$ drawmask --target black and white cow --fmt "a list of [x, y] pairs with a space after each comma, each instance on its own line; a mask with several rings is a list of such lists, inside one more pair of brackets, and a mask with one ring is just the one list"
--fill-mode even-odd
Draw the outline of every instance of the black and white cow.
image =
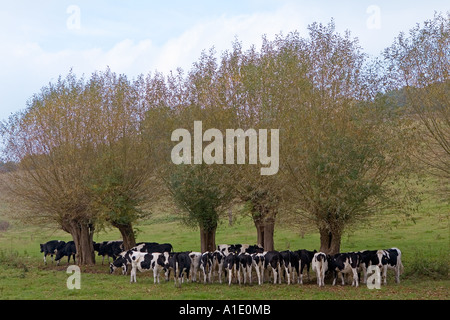
[[197, 277], [198, 273], [200, 270], [200, 266], [202, 254], [201, 252], [192, 252], [188, 254], [191, 260], [190, 276], [192, 281], [195, 282], [197, 281]]
[[141, 243], [137, 243], [137, 245], [130, 249], [137, 252], [141, 252], [150, 253], [153, 251], [149, 250], [152, 246], [159, 245], [159, 244], [155, 242], [139, 242]]
[[387, 268], [394, 269], [395, 275], [396, 283], [400, 283], [400, 276], [403, 271], [403, 265], [401, 260], [401, 256], [402, 254], [399, 248], [392, 248], [390, 249], [382, 250], [378, 250], [383, 252], [382, 260], [381, 263], [383, 267], [382, 280], [383, 278], [383, 284], [387, 284]]
[[250, 245], [250, 246], [246, 248], [244, 252], [249, 254], [262, 253], [264, 252], [264, 248], [260, 245]]
[[131, 256], [134, 251], [130, 250], [126, 251], [124, 251], [120, 253], [118, 257], [111, 263], [110, 264], [110, 274], [114, 273], [114, 271], [118, 268], [122, 268], [122, 274], [126, 276], [128, 269], [128, 265], [131, 264]]
[[239, 244], [222, 244], [217, 246], [217, 250], [221, 252], [226, 256], [230, 253], [232, 252], [238, 255], [242, 253], [247, 253], [251, 254], [256, 253], [260, 253], [264, 252], [264, 251], [263, 247], [259, 245]]
[[219, 281], [220, 285], [222, 282], [222, 273], [224, 270], [224, 264], [225, 256], [221, 251], [217, 250], [212, 253], [213, 260], [213, 264], [212, 269], [213, 270], [212, 279], [214, 282], [214, 272], [217, 270]]
[[169, 243], [160, 244], [155, 242], [141, 242], [143, 243], [139, 243], [134, 247], [130, 250], [141, 252], [151, 253], [155, 252], [159, 252], [161, 253], [166, 252], [170, 253], [173, 252], [173, 248], [171, 244]]
[[264, 254], [265, 261], [264, 262], [264, 269], [267, 270], [272, 270], [274, 279], [274, 284], [276, 284], [277, 280], [277, 278], [280, 285], [281, 283], [281, 266], [283, 262], [282, 256], [281, 256], [280, 252], [276, 251], [269, 251]]
[[211, 283], [211, 279], [213, 268], [213, 253], [208, 251], [207, 251], [202, 254], [201, 253], [200, 264], [200, 270], [202, 271], [204, 279], [204, 283], [208, 283], [207, 282]]
[[344, 278], [344, 274], [350, 273], [353, 277], [352, 286], [358, 287], [359, 284], [358, 279], [358, 274], [357, 270], [359, 266], [359, 255], [353, 251], [348, 253], [339, 253], [334, 255], [330, 257], [329, 264], [329, 270], [333, 271], [333, 285], [335, 285], [337, 279], [338, 273], [341, 273], [342, 285], [346, 284], [345, 283]]
[[288, 284], [288, 286], [291, 282], [291, 274], [293, 277], [293, 267], [296, 271], [298, 275], [299, 273], [299, 255], [295, 252], [293, 252], [289, 250], [285, 250], [280, 252], [283, 261], [282, 266], [284, 267], [285, 277]]
[[46, 260], [46, 256], [50, 254], [52, 261], [53, 264], [53, 255], [55, 255], [57, 251], [61, 249], [65, 246], [66, 242], [65, 241], [57, 240], [52, 240], [40, 245], [40, 252], [45, 254], [44, 255], [44, 263], [47, 264]]
[[98, 247], [98, 256], [102, 256], [102, 266], [106, 255], [108, 258], [108, 263], [109, 261], [109, 257], [110, 257], [114, 260], [116, 259], [119, 254], [123, 251], [123, 242], [122, 240], [119, 240], [115, 241], [103, 241], [103, 242], [99, 244], [95, 244], [94, 249]]
[[227, 255], [228, 257], [229, 253], [234, 252], [234, 245], [222, 244], [217, 246], [217, 250], [222, 253], [222, 255], [226, 257]]
[[382, 271], [382, 267], [381, 260], [382, 262], [383, 251], [381, 250], [363, 250], [356, 253], [359, 255], [359, 269], [363, 271], [362, 283], [367, 283], [367, 269], [368, 267], [373, 265], [379, 267], [380, 274]]
[[131, 264], [132, 266], [130, 283], [136, 282], [136, 270], [143, 272], [152, 270], [154, 278], [154, 283], [160, 283], [160, 272], [164, 269], [169, 269], [169, 252], [159, 253], [149, 253], [137, 252], [133, 251], [131, 255]]
[[[181, 283], [184, 283], [184, 277], [185, 275], [188, 281], [189, 277], [191, 265], [191, 259], [189, 256], [189, 252], [176, 252], [171, 255], [171, 259], [173, 260], [171, 264], [173, 266], [174, 270], [174, 277], [175, 285], [181, 286]], [[167, 270], [169, 267], [169, 265], [167, 265]], [[169, 254], [166, 251], [165, 254]]]
[[261, 286], [264, 280], [264, 266], [265, 260], [264, 253], [256, 253], [251, 255], [252, 257], [252, 264], [257, 274], [258, 284]]
[[67, 256], [68, 258], [68, 263], [70, 262], [70, 258], [72, 255], [73, 259], [73, 263], [75, 263], [76, 247], [74, 241], [69, 241], [61, 248], [57, 250], [55, 260], [56, 261], [58, 266], [62, 257]]
[[252, 256], [248, 253], [241, 253], [237, 256], [237, 260], [238, 266], [237, 265], [238, 281], [240, 285], [241, 283], [241, 272], [243, 273], [244, 279], [244, 283], [245, 285], [247, 281], [247, 277], [248, 277], [250, 285], [252, 284], [252, 277], [251, 273], [253, 262]]
[[312, 265], [312, 269], [316, 274], [317, 280], [318, 287], [325, 286], [324, 278], [325, 280], [325, 273], [327, 272], [328, 268], [328, 257], [325, 253], [321, 252], [318, 252], [314, 254], [311, 264]]
[[224, 268], [227, 272], [228, 276], [228, 284], [231, 285], [233, 274], [236, 275], [237, 270], [236, 270], [239, 266], [239, 264], [236, 253], [230, 252], [229, 254], [225, 256], [224, 263]]
[[301, 249], [303, 250], [299, 250], [295, 251], [299, 258], [299, 269], [297, 269], [298, 278], [298, 282], [299, 284], [303, 284], [303, 271], [306, 269], [308, 281], [310, 281], [310, 277], [309, 273], [311, 264], [314, 256], [317, 252], [316, 250], [312, 251], [309, 251], [305, 249]]

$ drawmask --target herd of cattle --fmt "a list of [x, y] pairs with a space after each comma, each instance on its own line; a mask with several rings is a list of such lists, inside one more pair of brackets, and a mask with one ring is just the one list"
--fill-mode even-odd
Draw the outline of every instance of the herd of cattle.
[[[358, 287], [359, 282], [367, 283], [367, 270], [370, 266], [374, 266], [382, 276], [383, 283], [386, 284], [387, 268], [394, 269], [396, 282], [399, 283], [403, 267], [401, 260], [401, 252], [397, 247], [385, 250], [365, 250], [357, 252], [339, 253], [331, 256], [321, 252], [304, 250], [290, 251], [266, 251], [259, 245], [236, 244], [232, 245], [218, 245], [214, 252], [174, 252], [171, 244], [161, 244], [153, 242], [138, 243], [133, 249], [124, 251], [122, 245], [122, 241], [105, 241], [101, 243], [94, 243], [94, 250], [103, 257], [102, 265], [106, 256], [114, 259], [109, 265], [111, 274], [117, 269], [122, 269], [122, 274], [126, 275], [131, 265], [131, 282], [136, 282], [136, 271], [153, 271], [154, 283], [160, 283], [160, 274], [164, 271], [165, 279], [169, 280], [171, 271], [173, 271], [175, 284], [180, 286], [185, 280], [196, 282], [199, 272], [203, 277], [203, 283], [213, 283], [217, 274], [220, 284], [224, 275], [230, 286], [233, 280], [241, 285], [243, 275], [243, 284], [252, 283], [252, 269], [255, 269], [259, 286], [264, 282], [266, 271], [271, 271], [274, 284], [282, 282], [282, 276], [289, 285], [297, 274], [297, 283], [303, 284], [303, 273], [305, 269], [309, 281], [309, 273], [311, 266], [316, 275], [318, 286], [324, 286], [325, 274], [331, 272], [334, 286], [340, 273], [343, 285], [345, 284], [344, 275], [350, 274], [352, 278], [352, 286]], [[71, 255], [75, 264], [76, 249], [73, 241], [66, 242], [58, 240], [53, 240], [41, 245], [41, 250], [44, 254], [44, 264], [46, 259], [49, 254], [53, 260], [53, 254], [58, 265], [62, 257], [67, 256], [69, 264]], [[360, 274], [361, 270], [363, 274], [360, 282]]]

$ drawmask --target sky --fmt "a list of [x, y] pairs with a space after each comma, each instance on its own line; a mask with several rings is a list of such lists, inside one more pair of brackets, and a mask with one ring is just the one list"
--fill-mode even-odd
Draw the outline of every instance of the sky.
[[129, 79], [157, 70], [166, 74], [178, 68], [188, 71], [203, 51], [214, 46], [218, 54], [231, 48], [231, 44], [236, 38], [242, 42], [244, 50], [253, 45], [259, 48], [263, 34], [272, 40], [276, 34], [298, 31], [302, 36], [307, 36], [307, 26], [313, 22], [329, 23], [333, 18], [339, 33], [349, 30], [352, 36], [358, 38], [365, 52], [372, 56], [378, 56], [384, 48], [390, 46], [396, 36], [433, 17], [435, 11], [444, 13], [450, 10], [450, 2], [443, 0], [416, 1], [412, 0], [343, 0], [339, 1], [265, 0], [172, 0], [168, 1], [156, 0], [68, 0], [16, 0], [0, 2], [0, 121], [4, 121], [13, 113], [26, 108], [27, 100], [50, 82], [55, 82], [60, 75], [65, 76], [72, 69], [77, 76], [88, 75], [94, 72], [104, 70], [109, 66], [113, 72], [126, 74]]

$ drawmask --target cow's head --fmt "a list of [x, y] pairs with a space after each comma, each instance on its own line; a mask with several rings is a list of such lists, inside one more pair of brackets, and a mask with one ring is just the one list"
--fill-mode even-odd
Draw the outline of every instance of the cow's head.
[[115, 269], [116, 269], [116, 265], [115, 267], [114, 263], [110, 263], [110, 274], [114, 273]]
[[40, 244], [40, 251], [41, 253], [44, 252], [44, 245], [42, 244]]
[[160, 254], [158, 258], [158, 264], [162, 266], [166, 269], [169, 269], [169, 262], [170, 254], [168, 252], [164, 252]]
[[381, 269], [383, 266], [383, 265], [387, 264], [387, 261], [385, 253], [383, 250], [378, 250], [376, 253], [375, 263], [373, 263]]

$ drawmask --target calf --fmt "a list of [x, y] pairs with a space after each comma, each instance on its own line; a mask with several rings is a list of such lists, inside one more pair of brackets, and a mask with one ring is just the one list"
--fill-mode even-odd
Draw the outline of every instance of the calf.
[[320, 287], [325, 285], [324, 281], [325, 277], [325, 273], [327, 272], [328, 268], [328, 258], [326, 254], [322, 252], [319, 252], [314, 254], [311, 264], [312, 265], [312, 269], [316, 274], [317, 278], [317, 282], [319, 286]]
[[264, 269], [268, 269], [268, 267], [271, 267], [273, 273], [274, 279], [274, 284], [276, 284], [277, 280], [277, 276], [278, 278], [279, 284], [281, 284], [281, 265], [283, 262], [280, 252], [276, 251], [268, 251], [264, 256], [265, 259], [264, 264]]
[[44, 263], [47, 264], [46, 260], [46, 256], [50, 254], [52, 261], [53, 264], [53, 255], [57, 253], [57, 249], [58, 250], [62, 249], [65, 246], [66, 242], [65, 241], [57, 240], [52, 240], [40, 245], [40, 252], [45, 254], [44, 255]]
[[401, 259], [401, 251], [397, 248], [390, 248], [392, 249], [380, 250], [376, 253], [378, 254], [381, 250], [383, 254], [381, 263], [383, 267], [383, 272], [382, 276], [383, 280], [383, 284], [387, 284], [387, 269], [389, 268], [394, 269], [395, 275], [396, 283], [400, 283], [400, 276], [403, 271], [403, 265]]
[[351, 273], [353, 276], [352, 286], [358, 287], [359, 283], [358, 282], [358, 276], [357, 269], [359, 265], [359, 254], [352, 252], [348, 253], [340, 253], [336, 254], [330, 258], [329, 269], [333, 271], [333, 277], [334, 275], [333, 284], [334, 285], [336, 284], [337, 276], [339, 272], [341, 273], [342, 285], [346, 284], [345, 283], [344, 278], [344, 274]]
[[207, 251], [202, 254], [201, 253], [200, 264], [200, 269], [203, 273], [204, 279], [204, 283], [208, 282], [211, 283], [211, 277], [213, 266], [213, 253]]
[[169, 268], [169, 253], [166, 252], [162, 253], [151, 253], [135, 252], [133, 251], [130, 257], [132, 266], [130, 283], [136, 282], [136, 270], [143, 272], [152, 270], [154, 278], [154, 283], [160, 283], [160, 273], [162, 269]]
[[312, 251], [309, 251], [304, 249], [302, 250], [298, 250], [294, 252], [298, 254], [299, 260], [299, 269], [297, 270], [298, 278], [298, 282], [299, 284], [303, 284], [303, 272], [306, 265], [306, 269], [308, 280], [309, 282], [310, 280], [310, 276], [309, 274], [310, 266], [312, 262], [314, 256], [317, 252], [316, 250]]
[[252, 257], [250, 254], [246, 253], [242, 253], [237, 256], [237, 262], [239, 265], [237, 266], [238, 278], [239, 284], [241, 284], [241, 271], [242, 271], [244, 278], [244, 283], [245, 285], [247, 281], [247, 277], [248, 275], [250, 285], [252, 282], [251, 271], [253, 262]]
[[56, 254], [55, 261], [57, 261], [57, 265], [59, 265], [60, 259], [65, 256], [69, 257], [68, 258], [68, 263], [69, 265], [71, 255], [73, 257], [73, 261], [75, 264], [76, 247], [74, 241], [69, 241], [60, 249], [57, 250]]

